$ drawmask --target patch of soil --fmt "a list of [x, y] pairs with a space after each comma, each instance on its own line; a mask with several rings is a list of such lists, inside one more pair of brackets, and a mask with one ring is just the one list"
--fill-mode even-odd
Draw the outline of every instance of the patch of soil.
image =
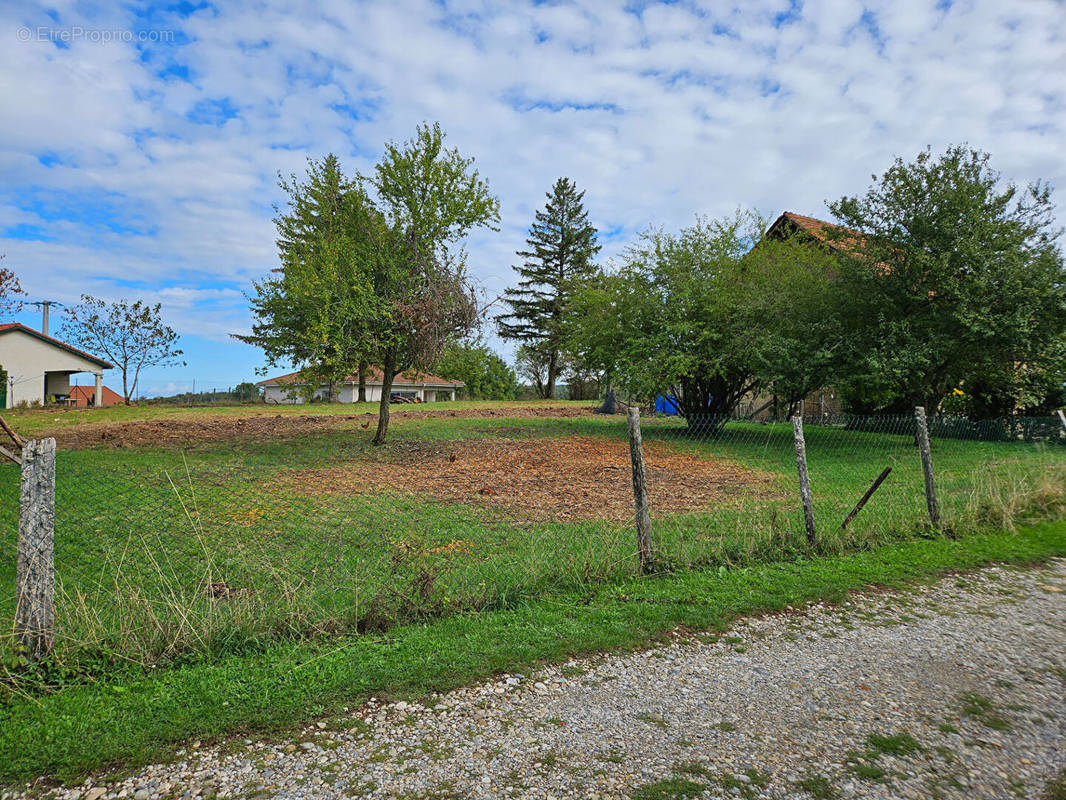
[[[634, 516], [631, 469], [627, 443], [595, 435], [522, 439], [488, 438], [438, 444], [423, 443], [393, 449], [381, 460], [352, 460], [336, 467], [285, 471], [278, 479], [285, 489], [307, 494], [357, 494], [387, 491], [429, 495], [437, 499], [503, 509], [527, 519], [542, 520], [605, 519], [623, 521]], [[653, 514], [674, 513], [699, 510], [731, 498], [779, 495], [772, 484], [776, 475], [749, 469], [729, 460], [703, 458], [664, 442], [645, 442], [646, 474]]]
[[[59, 449], [74, 450], [101, 447], [119, 448], [160, 447], [181, 449], [195, 445], [240, 440], [265, 441], [333, 430], [374, 429], [377, 423], [377, 414], [365, 413], [357, 415], [331, 414], [302, 414], [261, 412], [250, 416], [234, 417], [224, 415], [108, 423], [86, 423], [40, 434], [55, 436]], [[390, 417], [404, 419], [449, 418], [503, 418], [574, 417], [591, 415], [594, 407], [560, 406], [539, 406], [437, 410], [421, 408], [392, 408]]]

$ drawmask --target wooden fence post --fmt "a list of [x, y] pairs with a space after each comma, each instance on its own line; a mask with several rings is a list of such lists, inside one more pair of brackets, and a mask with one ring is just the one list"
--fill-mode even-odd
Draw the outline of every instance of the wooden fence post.
[[792, 419], [797, 466], [807, 539], [812, 546], [816, 543], [816, 533], [810, 484], [806, 458], [802, 416], [796, 415]]
[[55, 580], [54, 557], [55, 445], [54, 438], [27, 441], [22, 452], [19, 525], [16, 566], [16, 602], [15, 633], [28, 658], [38, 660], [48, 654], [54, 647], [54, 596]]
[[1062, 427], [1065, 434], [1066, 432], [1066, 414], [1061, 410], [1057, 410], [1056, 413]]
[[915, 415], [917, 423], [918, 440], [924, 475], [926, 500], [930, 522], [934, 528], [940, 528], [940, 513], [935, 490], [933, 467], [932, 463], [930, 442], [925, 411], [924, 407], [915, 407]]
[[651, 526], [639, 416], [639, 407], [629, 406], [627, 410], [627, 424], [631, 458], [637, 540], [638, 559], [641, 573], [645, 574], [652, 569]]

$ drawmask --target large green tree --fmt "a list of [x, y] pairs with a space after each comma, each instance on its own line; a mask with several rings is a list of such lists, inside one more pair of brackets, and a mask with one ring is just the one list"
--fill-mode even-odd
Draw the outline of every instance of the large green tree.
[[909, 412], [917, 404], [933, 410], [956, 389], [972, 397], [971, 412], [983, 414], [1006, 414], [1039, 405], [1048, 388], [1063, 385], [1066, 336], [1066, 279], [1049, 187], [1038, 182], [1022, 188], [1006, 181], [990, 165], [989, 154], [958, 145], [938, 155], [927, 149], [908, 164], [899, 159], [860, 197], [845, 197], [829, 206], [836, 219], [852, 230], [833, 233], [846, 257], [839, 280], [846, 299], [847, 350], [842, 351], [841, 391], [852, 408], [866, 412], [878, 410]]
[[838, 336], [833, 297], [833, 258], [827, 250], [809, 247], [797, 241], [762, 240], [765, 221], [748, 211], [719, 219], [702, 219], [676, 233], [651, 230], [628, 250], [618, 270], [594, 275], [572, 299], [576, 320], [566, 345], [589, 366], [598, 369], [631, 400], [646, 401], [661, 393], [673, 393], [691, 426], [712, 428], [734, 412], [743, 398], [761, 389], [772, 388], [797, 398], [825, 383]]
[[527, 249], [516, 253], [524, 262], [515, 268], [519, 276], [518, 284], [506, 291], [503, 299], [511, 311], [497, 317], [498, 331], [503, 338], [522, 342], [528, 354], [535, 349], [535, 361], [545, 363], [546, 377], [538, 383], [538, 392], [545, 398], [553, 398], [557, 380], [563, 368], [566, 327], [572, 320], [569, 304], [573, 293], [595, 270], [593, 259], [600, 249], [595, 228], [590, 222], [583, 201], [584, 195], [570, 179], [563, 177], [555, 182], [544, 209], [537, 211], [527, 239]]
[[333, 156], [309, 167], [306, 182], [281, 182], [290, 197], [288, 208], [277, 216], [280, 271], [258, 284], [251, 305], [256, 319], [251, 336], [237, 337], [263, 347], [270, 361], [287, 360], [304, 365], [311, 387], [363, 371], [370, 361], [382, 365], [383, 383], [375, 445], [386, 442], [392, 381], [397, 373], [413, 368], [431, 368], [446, 343], [465, 336], [474, 328], [479, 311], [466, 275], [463, 239], [474, 226], [494, 228], [499, 219], [499, 204], [468, 159], [446, 146], [440, 125], [422, 124], [409, 142], [388, 144], [372, 175], [346, 179]]
[[574, 299], [578, 322], [571, 340], [589, 364], [598, 364], [631, 399], [646, 400], [662, 392], [675, 392], [683, 413], [691, 419], [731, 413], [742, 397], [758, 384], [747, 317], [731, 301], [743, 258], [760, 232], [756, 217], [740, 214], [720, 220], [698, 219], [694, 225], [673, 234], [658, 230], [650, 231], [628, 250], [617, 273], [599, 275]]
[[435, 374], [448, 379], [461, 380], [466, 384], [459, 392], [460, 396], [473, 399], [500, 400], [512, 400], [516, 398], [519, 388], [518, 380], [513, 369], [497, 354], [481, 341], [454, 342], [446, 346], [439, 357], [433, 370]]
[[413, 367], [430, 368], [448, 342], [467, 336], [476, 326], [479, 312], [474, 292], [466, 276], [466, 254], [461, 242], [472, 229], [482, 227], [498, 230], [499, 202], [473, 166], [474, 160], [444, 146], [444, 134], [438, 124], [419, 126], [413, 139], [401, 144], [388, 143], [383, 157], [368, 180], [375, 190], [381, 218], [371, 237], [377, 257], [373, 272], [375, 293], [385, 301], [385, 312], [377, 323], [377, 347], [384, 374], [378, 428], [373, 442], [385, 443], [389, 418], [389, 394], [395, 373]]
[[300, 365], [302, 382], [309, 396], [323, 384], [330, 386], [352, 374], [375, 348], [374, 323], [383, 311], [382, 300], [374, 293], [373, 272], [375, 257], [367, 231], [381, 220], [358, 181], [345, 176], [338, 158], [331, 153], [318, 162], [309, 159], [305, 179], [279, 177], [279, 184], [287, 198], [286, 206], [276, 209], [275, 223], [280, 267], [266, 278], [254, 284], [254, 294], [250, 299], [253, 318], [252, 334], [235, 337], [263, 348], [268, 364], [292, 363]]

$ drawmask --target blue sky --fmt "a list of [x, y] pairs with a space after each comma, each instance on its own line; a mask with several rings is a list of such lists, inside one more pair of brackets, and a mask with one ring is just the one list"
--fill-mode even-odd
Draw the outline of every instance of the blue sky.
[[[763, 0], [735, 3], [585, 2], [236, 2], [140, 5], [91, 2], [9, 3], [0, 8], [0, 251], [34, 300], [75, 301], [81, 293], [162, 303], [166, 320], [182, 333], [188, 367], [150, 371], [142, 386], [148, 394], [231, 385], [254, 376], [263, 359], [255, 349], [228, 338], [250, 326], [244, 293], [276, 263], [271, 220], [278, 172], [301, 172], [306, 159], [335, 151], [350, 170], [368, 170], [386, 141], [408, 138], [421, 120], [440, 121], [453, 144], [471, 156], [502, 202], [503, 230], [470, 240], [470, 272], [490, 299], [511, 282], [515, 251], [553, 179], [566, 174], [581, 186], [610, 259], [646, 227], [687, 225], [697, 214], [720, 215], [745, 205], [772, 217], [784, 209], [824, 216], [826, 200], [861, 191], [895, 157], [964, 141], [988, 151], [1003, 174], [1020, 183], [1041, 178], [1066, 188], [1066, 5], [1055, 0], [900, 2]], [[37, 312], [24, 312], [18, 319], [37, 325]]]

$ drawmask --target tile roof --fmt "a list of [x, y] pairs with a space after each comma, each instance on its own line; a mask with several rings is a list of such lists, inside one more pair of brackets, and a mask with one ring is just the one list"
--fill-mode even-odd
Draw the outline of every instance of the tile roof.
[[[88, 404], [90, 400], [95, 398], [95, 387], [86, 385], [75, 385], [70, 387], [70, 396], [79, 401], [79, 405]], [[103, 406], [119, 404], [124, 402], [122, 396], [108, 387], [102, 385], [102, 402]]]
[[[424, 384], [442, 386], [447, 386], [456, 388], [465, 386], [464, 381], [450, 380], [415, 370], [407, 370], [396, 375], [393, 382], [394, 387], [405, 385], [420, 385]], [[300, 382], [299, 371], [287, 374], [257, 382], [258, 386], [269, 386], [287, 384], [295, 384]], [[381, 368], [370, 366], [365, 375], [367, 385], [382, 385], [383, 372]], [[344, 383], [357, 384], [358, 380], [358, 375], [351, 375], [344, 379]]]
[[786, 211], [768, 228], [768, 234], [777, 231], [783, 233], [782, 228], [788, 223], [808, 234], [832, 249], [841, 250], [856, 248], [861, 245], [865, 237], [861, 232], [815, 218]]
[[81, 350], [19, 323], [0, 324], [0, 334], [16, 331], [20, 331], [91, 361], [106, 369], [114, 368], [112, 364]]

